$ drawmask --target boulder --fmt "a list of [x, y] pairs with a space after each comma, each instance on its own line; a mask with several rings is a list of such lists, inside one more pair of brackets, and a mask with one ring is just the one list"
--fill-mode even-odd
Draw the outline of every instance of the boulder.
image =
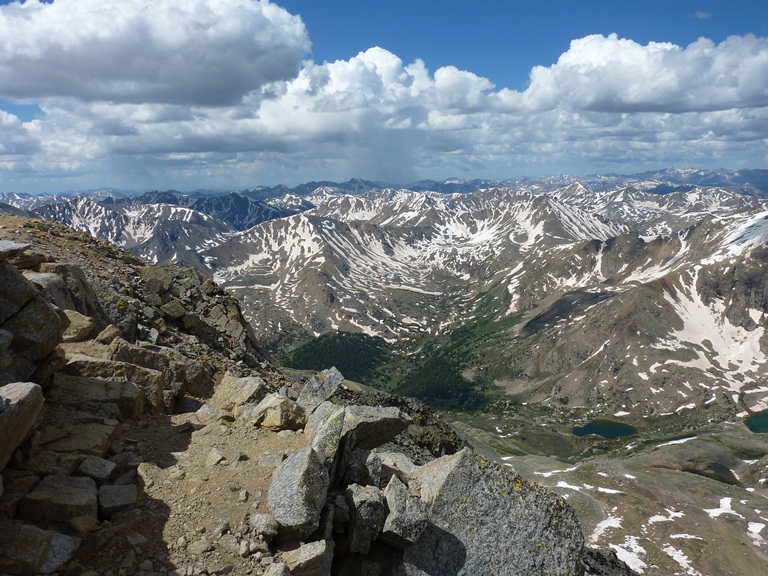
[[27, 574], [32, 575], [39, 574], [51, 548], [52, 532], [21, 523], [2, 520], [0, 524], [0, 574]]
[[167, 270], [159, 266], [145, 266], [141, 268], [141, 275], [145, 283], [145, 289], [147, 293], [161, 295], [168, 291], [172, 284], [173, 278]]
[[0, 240], [0, 262], [15, 258], [30, 248], [30, 244], [20, 243], [8, 240]]
[[278, 534], [279, 526], [276, 520], [272, 514], [255, 513], [250, 516], [249, 521], [255, 533], [263, 538], [268, 542]]
[[310, 445], [327, 467], [330, 467], [338, 449], [344, 422], [345, 408], [327, 401], [319, 405], [309, 417], [305, 427], [305, 432], [310, 438]]
[[380, 486], [381, 482], [381, 474], [382, 470], [381, 461], [377, 453], [367, 450], [356, 450], [348, 454], [344, 462], [344, 484], [356, 484]]
[[8, 260], [16, 269], [21, 270], [35, 268], [45, 262], [51, 262], [55, 260], [53, 255], [38, 248], [34, 247], [31, 247], [8, 259]]
[[28, 494], [21, 500], [19, 508], [19, 518], [33, 523], [50, 522], [68, 523], [71, 519], [82, 516], [89, 516], [95, 518], [97, 514], [97, 488], [93, 479], [85, 477], [74, 477], [59, 475], [53, 475], [45, 478]]
[[278, 431], [283, 430], [298, 430], [304, 427], [305, 421], [304, 411], [296, 403], [284, 396], [275, 393], [267, 395], [258, 405], [246, 404], [237, 407], [234, 414], [241, 419], [264, 428]]
[[381, 465], [381, 482], [386, 485], [394, 475], [407, 485], [410, 475], [419, 468], [404, 454], [397, 452], [377, 452]]
[[485, 460], [469, 449], [464, 449], [455, 455], [442, 457], [421, 467], [414, 473], [411, 487], [420, 490], [420, 498], [426, 507], [429, 523], [418, 541], [404, 550], [403, 573], [408, 575], [441, 574], [488, 576], [507, 576], [523, 574], [537, 574], [568, 575], [581, 573], [580, 557], [584, 542], [579, 523], [573, 510], [564, 500], [540, 486], [523, 480], [500, 465]]
[[329, 399], [341, 386], [344, 379], [343, 375], [335, 367], [330, 369], [322, 371], [311, 378], [304, 386], [297, 400], [297, 404], [303, 408], [306, 414], [310, 414], [323, 402]]
[[51, 531], [51, 540], [48, 552], [41, 568], [41, 574], [52, 574], [58, 572], [73, 556], [80, 546], [81, 540], [82, 539]]
[[94, 318], [103, 325], [107, 323], [106, 318], [99, 299], [81, 269], [73, 264], [57, 262], [41, 263], [39, 267], [41, 273], [49, 273], [57, 275], [63, 279], [66, 292], [67, 302], [60, 304], [54, 300], [54, 303], [62, 309], [72, 309], [86, 316]]
[[70, 375], [120, 381], [130, 381], [143, 389], [148, 402], [152, 407], [162, 410], [163, 406], [163, 392], [166, 382], [165, 374], [159, 371], [124, 362], [96, 358], [76, 353], [69, 358], [63, 372]]
[[0, 501], [0, 518], [13, 518], [17, 517], [19, 505], [23, 498], [34, 489], [40, 480], [39, 476], [31, 472], [10, 470], [6, 469], [4, 480], [4, 492], [3, 497]]
[[68, 317], [69, 325], [63, 334], [62, 338], [63, 342], [79, 342], [90, 339], [96, 333], [97, 327], [96, 323], [91, 317], [85, 316], [74, 310], [64, 310], [64, 314]]
[[103, 329], [95, 338], [96, 341], [101, 344], [108, 345], [112, 343], [116, 337], [122, 338], [122, 333], [119, 328], [118, 328], [112, 324], [110, 324]]
[[13, 383], [0, 387], [0, 439], [0, 471], [4, 468], [17, 448], [25, 438], [34, 424], [43, 406], [43, 395], [40, 386], [33, 383], [25, 382], [23, 383]]
[[196, 418], [201, 424], [206, 425], [214, 423], [223, 418], [228, 414], [218, 407], [211, 404], [203, 404], [195, 413]]
[[20, 357], [33, 362], [44, 358], [51, 353], [60, 342], [68, 322], [66, 316], [41, 296], [36, 295], [11, 317], [2, 324], [2, 328], [15, 336], [10, 348]]
[[118, 420], [110, 421], [106, 419], [101, 422], [92, 422], [77, 424], [65, 424], [60, 428], [51, 430], [59, 433], [61, 437], [45, 443], [46, 448], [52, 451], [92, 455], [102, 458], [106, 456], [112, 444], [122, 431]]
[[187, 310], [179, 299], [174, 299], [169, 302], [163, 305], [159, 308], [165, 316], [175, 320], [181, 318], [187, 314]]
[[304, 544], [297, 549], [281, 553], [281, 558], [290, 571], [291, 576], [330, 576], [330, 567], [332, 559], [332, 553], [333, 543], [323, 540]]
[[396, 407], [376, 407], [352, 405], [346, 407], [342, 432], [346, 447], [348, 451], [358, 448], [371, 450], [380, 446], [392, 440], [411, 423], [411, 418]]
[[59, 372], [54, 375], [52, 384], [48, 394], [49, 401], [64, 405], [79, 406], [91, 403], [101, 404], [107, 402], [116, 404], [123, 418], [130, 419], [137, 417], [143, 412], [145, 396], [144, 391], [132, 382], [104, 380], [92, 378], [73, 376]]
[[166, 378], [166, 382], [174, 378], [183, 380], [185, 376], [185, 372], [183, 364], [172, 359], [170, 354], [165, 354], [158, 352], [163, 347], [153, 346], [139, 346], [131, 344], [122, 338], [116, 338], [110, 343], [107, 357], [112, 360], [133, 364], [149, 369], [165, 373]]
[[281, 562], [269, 564], [264, 572], [264, 576], [292, 576], [286, 564]]
[[92, 478], [99, 484], [103, 484], [109, 481], [116, 467], [116, 463], [111, 461], [94, 456], [87, 456], [79, 466], [77, 470], [78, 475], [86, 476]]
[[367, 554], [373, 541], [379, 534], [384, 524], [386, 512], [384, 501], [381, 491], [376, 486], [364, 486], [353, 484], [346, 489], [346, 501], [349, 508], [350, 520], [348, 530], [349, 550], [353, 553]]
[[34, 298], [38, 295], [38, 291], [27, 281], [25, 277], [6, 261], [0, 261], [0, 326], [19, 311], [23, 307]]
[[399, 480], [397, 476], [392, 476], [383, 493], [388, 512], [379, 539], [393, 547], [402, 549], [417, 542], [426, 529], [428, 524], [426, 505], [416, 496], [411, 494], [405, 484]]
[[275, 473], [274, 479], [268, 491], [268, 506], [280, 527], [278, 537], [284, 540], [304, 540], [318, 528], [322, 511], [330, 481], [328, 471], [312, 449], [307, 447], [289, 456], [280, 466]]
[[218, 406], [224, 410], [231, 411], [237, 406], [248, 403], [258, 403], [266, 396], [269, 390], [267, 385], [264, 380], [257, 376], [238, 378], [227, 372], [215, 388], [213, 396], [210, 401], [213, 404]]
[[132, 508], [136, 505], [138, 498], [138, 493], [135, 485], [131, 484], [130, 485], [114, 486], [100, 486], [98, 494], [99, 509], [105, 518], [109, 519], [116, 514]]

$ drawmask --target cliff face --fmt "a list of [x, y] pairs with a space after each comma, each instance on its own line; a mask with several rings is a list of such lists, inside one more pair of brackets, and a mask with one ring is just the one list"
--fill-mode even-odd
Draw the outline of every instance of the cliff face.
[[288, 379], [259, 348], [233, 297], [193, 270], [146, 266], [119, 248], [64, 227], [12, 216], [0, 216], [0, 547], [0, 574], [270, 574], [316, 575], [327, 574], [496, 574], [631, 574], [610, 553], [588, 550], [572, 509], [562, 499], [470, 450], [465, 441], [418, 402], [381, 394], [352, 392], [338, 372], [330, 369], [303, 382]]

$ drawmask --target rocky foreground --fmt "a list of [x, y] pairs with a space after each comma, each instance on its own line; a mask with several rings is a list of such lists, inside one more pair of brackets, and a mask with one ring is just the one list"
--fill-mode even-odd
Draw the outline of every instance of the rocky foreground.
[[416, 401], [356, 390], [335, 369], [291, 379], [274, 367], [255, 341], [235, 299], [193, 270], [147, 266], [109, 243], [48, 223], [3, 215], [0, 224], [0, 574], [143, 575], [245, 574], [278, 576], [349, 575], [628, 575], [633, 573], [609, 551], [588, 549], [573, 510], [563, 499], [475, 452], [460, 436]]

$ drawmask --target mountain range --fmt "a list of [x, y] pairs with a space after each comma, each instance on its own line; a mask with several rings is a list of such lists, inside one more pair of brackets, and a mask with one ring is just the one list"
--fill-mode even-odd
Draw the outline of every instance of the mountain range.
[[[708, 171], [672, 169], [635, 175], [558, 176], [545, 179], [425, 181], [402, 186], [359, 180], [223, 191], [124, 193], [101, 191], [61, 196], [0, 195], [5, 210], [60, 222], [117, 243], [151, 263], [192, 266], [236, 295], [259, 340], [285, 365], [319, 370], [335, 364], [348, 378], [429, 401], [465, 432], [503, 456], [516, 471], [537, 477], [570, 500], [596, 545], [609, 546], [641, 574], [720, 574], [724, 565], [744, 574], [768, 552], [761, 531], [768, 523], [764, 502], [768, 480], [768, 451], [761, 435], [749, 431], [744, 420], [768, 409], [768, 170]], [[573, 435], [574, 426], [600, 424], [629, 426], [628, 438]], [[737, 554], [741, 545], [749, 549], [749, 562]]]
[[[237, 295], [258, 336], [278, 352], [300, 348], [305, 357], [319, 339], [335, 334], [357, 334], [381, 352], [379, 362], [367, 376], [377, 384], [427, 399], [467, 407], [499, 394], [524, 402], [550, 403], [599, 415], [623, 413], [636, 419], [684, 412], [697, 421], [709, 417], [696, 408], [722, 409], [729, 414], [766, 409], [761, 376], [768, 367], [766, 264], [768, 257], [768, 203], [756, 192], [766, 179], [765, 171], [713, 171], [667, 170], [631, 176], [592, 176], [579, 183], [568, 177], [522, 182], [474, 181], [421, 182], [413, 191], [356, 179], [343, 184], [315, 182], [292, 189], [260, 187], [251, 191], [192, 195], [172, 191], [114, 198], [101, 192], [64, 198], [0, 194], [0, 202], [110, 240], [152, 263], [193, 265]], [[649, 190], [680, 187], [684, 189], [660, 194]]]

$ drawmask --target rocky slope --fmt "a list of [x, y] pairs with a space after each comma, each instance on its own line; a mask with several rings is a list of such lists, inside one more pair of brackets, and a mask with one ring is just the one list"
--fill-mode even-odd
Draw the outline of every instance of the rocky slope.
[[[259, 348], [233, 297], [192, 270], [145, 265], [117, 247], [58, 225], [16, 217], [0, 218], [0, 378], [2, 451], [0, 455], [0, 574], [170, 575], [219, 574], [317, 575], [329, 574], [631, 574], [610, 552], [587, 548], [573, 510], [561, 498], [473, 452], [461, 437], [417, 402], [371, 392], [356, 392], [335, 369], [300, 380], [288, 380]], [[505, 534], [507, 546], [497, 546], [497, 534]]]

